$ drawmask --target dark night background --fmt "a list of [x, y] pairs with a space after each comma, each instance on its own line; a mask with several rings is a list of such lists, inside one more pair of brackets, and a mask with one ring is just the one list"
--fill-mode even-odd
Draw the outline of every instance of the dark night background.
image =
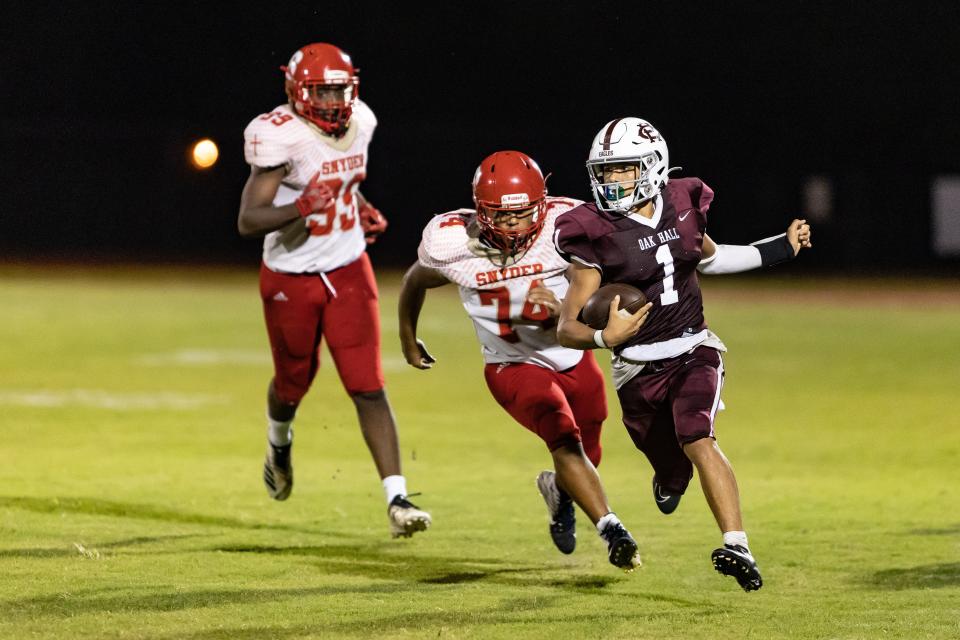
[[[86, 4], [4, 3], [0, 42], [2, 53], [2, 204], [0, 250], [8, 258], [257, 263], [261, 242], [239, 238], [234, 227], [239, 195], [248, 173], [242, 154], [242, 132], [248, 121], [285, 100], [279, 68], [304, 43], [328, 40], [349, 52], [360, 69], [361, 95], [380, 118], [363, 192], [390, 218], [390, 232], [370, 251], [378, 264], [405, 265], [414, 260], [421, 227], [430, 215], [470, 204], [469, 180], [479, 159], [496, 149], [515, 148], [529, 152], [551, 176], [551, 193], [589, 198], [583, 161], [594, 133], [613, 117], [633, 115], [649, 118], [667, 138], [673, 164], [705, 180], [717, 192], [709, 233], [721, 242], [743, 243], [782, 231], [791, 218], [803, 214], [802, 184], [812, 175], [826, 176], [834, 185], [833, 215], [818, 222], [806, 266], [845, 271], [955, 270], [956, 262], [936, 258], [930, 248], [930, 179], [960, 171], [960, 2], [758, 3], [392, 3], [361, 2], [224, 4]], [[186, 160], [191, 142], [206, 135], [217, 141], [222, 157], [213, 169], [199, 173]]]

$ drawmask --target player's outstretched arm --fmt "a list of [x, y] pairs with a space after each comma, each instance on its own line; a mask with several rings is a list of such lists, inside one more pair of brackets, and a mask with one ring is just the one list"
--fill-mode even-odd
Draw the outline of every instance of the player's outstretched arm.
[[794, 219], [784, 234], [761, 240], [748, 245], [718, 245], [708, 235], [704, 235], [702, 250], [702, 258], [697, 268], [701, 273], [712, 274], [725, 274], [738, 273], [766, 266], [772, 266], [793, 259], [801, 249], [812, 247], [810, 226], [802, 219]]
[[417, 326], [420, 313], [424, 302], [427, 289], [438, 287], [451, 282], [437, 270], [424, 266], [417, 261], [408, 269], [404, 276], [398, 304], [399, 328], [401, 345], [406, 361], [417, 369], [429, 369], [436, 361], [428, 352], [423, 342], [417, 338]]
[[613, 348], [624, 342], [637, 333], [645, 320], [652, 305], [648, 303], [633, 314], [618, 311], [620, 297], [616, 295], [611, 302], [607, 326], [600, 332], [577, 320], [581, 311], [594, 292], [599, 289], [601, 281], [600, 271], [575, 261], [568, 271], [570, 286], [561, 305], [558, 327], [558, 339], [562, 346], [584, 350], [600, 347]]

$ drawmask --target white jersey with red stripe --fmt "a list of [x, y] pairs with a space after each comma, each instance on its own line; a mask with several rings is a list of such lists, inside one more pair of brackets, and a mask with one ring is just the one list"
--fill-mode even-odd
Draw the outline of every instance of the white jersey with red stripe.
[[244, 132], [244, 149], [246, 161], [253, 166], [264, 168], [285, 166], [286, 174], [273, 202], [274, 207], [293, 203], [311, 179], [318, 174], [337, 196], [327, 210], [294, 220], [285, 226], [264, 236], [263, 261], [271, 270], [289, 273], [326, 272], [353, 262], [362, 254], [366, 247], [358, 213], [359, 204], [358, 197], [359, 185], [365, 178], [368, 159], [368, 149], [377, 121], [369, 107], [358, 99], [354, 104], [353, 113], [347, 133], [339, 139], [328, 136], [285, 104], [252, 120]]
[[[583, 351], [565, 348], [559, 344], [556, 332], [556, 319], [549, 317], [547, 309], [527, 301], [527, 295], [533, 287], [546, 286], [562, 301], [568, 288], [565, 272], [569, 265], [557, 252], [552, 241], [555, 220], [557, 216], [579, 205], [581, 201], [559, 197], [548, 197], [545, 224], [535, 242], [519, 259], [500, 266], [499, 255], [480, 243], [474, 209], [461, 209], [435, 216], [424, 229], [418, 255], [420, 264], [436, 270], [458, 286], [463, 306], [473, 321], [486, 363], [529, 363], [559, 371], [574, 367], [583, 358]], [[491, 262], [491, 253], [499, 262]]]

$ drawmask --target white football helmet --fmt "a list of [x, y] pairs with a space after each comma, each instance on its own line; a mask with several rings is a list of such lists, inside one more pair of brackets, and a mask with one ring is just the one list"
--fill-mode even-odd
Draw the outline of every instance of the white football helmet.
[[[648, 122], [640, 118], [630, 117], [612, 120], [599, 131], [593, 140], [586, 165], [598, 208], [604, 211], [623, 214], [655, 197], [668, 182], [668, 151], [666, 142], [656, 129]], [[604, 182], [603, 171], [604, 165], [637, 165], [639, 176], [632, 182], [634, 189], [625, 194], [624, 182]]]

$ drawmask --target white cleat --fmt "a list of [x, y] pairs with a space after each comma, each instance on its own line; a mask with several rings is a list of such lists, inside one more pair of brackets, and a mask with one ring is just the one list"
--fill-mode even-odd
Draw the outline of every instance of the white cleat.
[[405, 537], [411, 537], [414, 533], [426, 530], [432, 523], [430, 514], [420, 509], [408, 500], [406, 496], [398, 495], [393, 499], [388, 507], [388, 517], [390, 524], [390, 530], [392, 538]]

